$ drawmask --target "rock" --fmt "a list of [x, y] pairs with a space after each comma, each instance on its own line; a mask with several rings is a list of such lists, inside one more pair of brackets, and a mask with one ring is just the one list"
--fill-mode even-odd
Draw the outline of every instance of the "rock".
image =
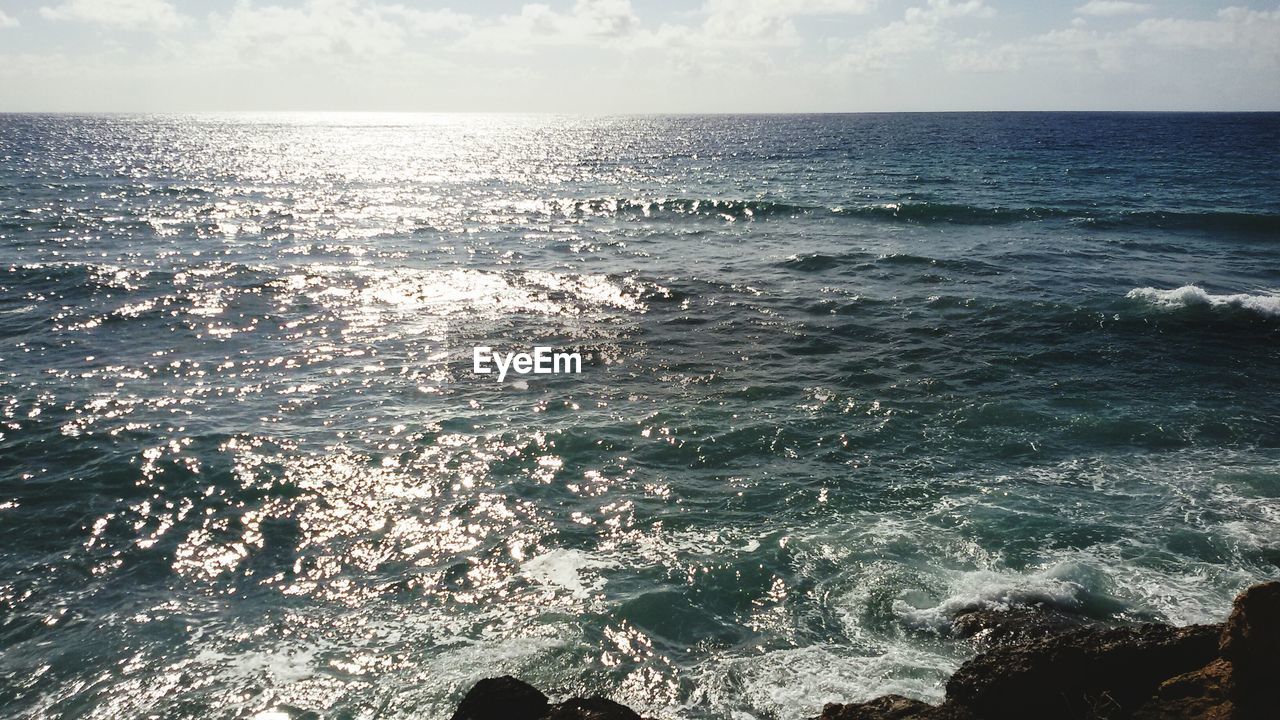
[[[888, 695], [863, 703], [826, 705], [819, 720], [1269, 720], [1280, 716], [1280, 581], [1252, 587], [1238, 597], [1225, 625], [1198, 625], [1180, 628], [1157, 624], [1114, 628], [1082, 626], [1083, 621], [1049, 608], [1030, 608], [999, 612], [985, 610], [963, 613], [954, 620], [953, 632], [989, 648], [961, 666], [947, 683], [945, 703], [936, 706], [897, 695]], [[512, 677], [481, 680], [467, 693], [452, 720], [644, 720], [624, 705], [601, 697], [574, 698], [552, 705], [540, 691]]]
[[1084, 619], [1047, 606], [1040, 605], [1031, 607], [1021, 607], [1004, 610], [978, 609], [962, 612], [955, 617], [952, 624], [952, 634], [956, 637], [972, 639], [983, 650], [1006, 645], [1028, 642], [1086, 626], [1089, 622]]
[[1220, 648], [1221, 657], [1231, 663], [1238, 681], [1245, 685], [1260, 683], [1275, 683], [1280, 681], [1280, 580], [1251, 587], [1237, 597], [1222, 634]]
[[1280, 703], [1280, 616], [1280, 581], [1251, 587], [1236, 598], [1232, 612], [1221, 632], [1218, 658], [1201, 668], [1169, 679], [1161, 684], [1155, 697], [1134, 714], [1134, 720], [1262, 720], [1276, 716]]
[[629, 708], [616, 702], [600, 697], [573, 698], [553, 707], [546, 720], [643, 720], [640, 716]]
[[1152, 624], [1129, 628], [1083, 629], [1025, 644], [1003, 647], [980, 654], [960, 667], [947, 684], [947, 703], [959, 706], [986, 720], [1033, 718], [1044, 720], [1087, 718], [1118, 718], [1130, 715], [1154, 695], [1163, 680], [1201, 668], [1217, 656], [1218, 625], [1181, 628]]
[[1133, 720], [1232, 720], [1238, 716], [1232, 698], [1232, 671], [1231, 664], [1219, 658], [1202, 668], [1164, 681], [1159, 687], [1156, 697], [1141, 707], [1133, 716]]
[[558, 704], [550, 704], [547, 697], [535, 688], [512, 676], [482, 679], [468, 692], [453, 715], [451, 720], [644, 720], [638, 714], [621, 704], [601, 697], [579, 698], [575, 697]]
[[482, 679], [468, 692], [453, 715], [451, 720], [538, 720], [548, 713], [548, 699], [543, 693], [530, 685], [510, 676]]
[[897, 695], [886, 695], [865, 703], [851, 704], [827, 704], [818, 720], [922, 720], [933, 717], [928, 714], [937, 711], [936, 707], [920, 701]]
[[1232, 668], [1230, 692], [1239, 720], [1250, 720], [1276, 717], [1280, 705], [1280, 582], [1273, 581], [1250, 588], [1238, 596], [1222, 633], [1220, 651], [1222, 658]]

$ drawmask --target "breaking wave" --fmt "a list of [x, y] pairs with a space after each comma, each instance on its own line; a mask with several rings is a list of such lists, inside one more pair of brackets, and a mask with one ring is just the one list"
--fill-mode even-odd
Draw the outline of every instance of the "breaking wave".
[[1280, 216], [1261, 213], [1211, 211], [1207, 212], [1167, 211], [1160, 210], [1103, 212], [1091, 207], [1034, 206], [990, 206], [962, 203], [922, 201], [907, 201], [829, 206], [776, 200], [707, 198], [556, 198], [521, 201], [492, 210], [528, 215], [582, 219], [593, 217], [615, 217], [634, 220], [684, 217], [742, 221], [795, 218], [805, 216], [815, 218], [844, 218], [863, 221], [914, 224], [1001, 225], [1050, 220], [1066, 221], [1094, 229], [1122, 228], [1211, 231], [1249, 233], [1280, 233]]
[[1068, 209], [1049, 207], [1027, 207], [1023, 208], [989, 207], [964, 204], [920, 202], [903, 202], [851, 207], [839, 207], [831, 209], [835, 215], [875, 220], [927, 224], [1004, 224], [1047, 219], [1076, 217], [1081, 213]]
[[1156, 307], [1174, 309], [1199, 307], [1204, 308], [1231, 308], [1248, 311], [1267, 317], [1280, 317], [1280, 294], [1249, 294], [1243, 293], [1219, 295], [1212, 294], [1197, 285], [1187, 285], [1173, 289], [1161, 289], [1150, 287], [1135, 288], [1127, 293], [1126, 298], [1142, 301]]

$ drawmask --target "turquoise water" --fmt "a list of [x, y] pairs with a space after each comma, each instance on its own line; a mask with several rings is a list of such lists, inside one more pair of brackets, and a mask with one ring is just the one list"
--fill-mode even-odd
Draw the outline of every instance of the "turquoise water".
[[[911, 114], [907, 115], [584, 118], [539, 116], [0, 116], [0, 707], [7, 718], [285, 717], [311, 710], [333, 718], [443, 718], [475, 679], [509, 672], [556, 693], [602, 693], [663, 718], [805, 718], [824, 704], [896, 692], [930, 700], [973, 648], [946, 635], [949, 615], [962, 608], [1044, 602], [1099, 620], [1215, 621], [1241, 587], [1278, 574], [1280, 534], [1280, 115]], [[583, 374], [496, 379], [470, 372], [474, 345], [518, 352], [542, 344], [584, 353]]]

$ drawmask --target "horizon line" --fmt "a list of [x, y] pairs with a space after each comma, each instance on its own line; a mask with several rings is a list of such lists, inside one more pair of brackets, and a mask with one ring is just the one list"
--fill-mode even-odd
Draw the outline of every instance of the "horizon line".
[[1280, 107], [1272, 109], [984, 109], [916, 110], [784, 110], [700, 111], [679, 110], [665, 111], [566, 111], [540, 110], [366, 110], [338, 109], [215, 109], [185, 110], [179, 109], [149, 110], [145, 109], [129, 110], [78, 109], [74, 110], [12, 110], [0, 109], [0, 115], [163, 115], [266, 114], [363, 115], [524, 115], [602, 117], [710, 116], [801, 116], [826, 115], [941, 114], [1280, 114]]

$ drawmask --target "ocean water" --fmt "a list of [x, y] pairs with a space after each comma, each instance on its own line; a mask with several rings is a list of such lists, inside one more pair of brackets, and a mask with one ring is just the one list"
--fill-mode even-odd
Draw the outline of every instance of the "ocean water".
[[[1238, 589], [1278, 574], [1280, 526], [1280, 114], [893, 114], [840, 116], [582, 117], [452, 115], [0, 116], [0, 716], [18, 718], [289, 718], [444, 718], [475, 679], [510, 672], [554, 693], [602, 693], [663, 718], [805, 719], [829, 701], [857, 701], [891, 691], [930, 700], [973, 647], [946, 634], [949, 616], [963, 608], [1044, 602], [1097, 620], [1188, 623], [1221, 619]], [[584, 353], [582, 374], [497, 379], [470, 371], [474, 345], [513, 351], [544, 344]]]

